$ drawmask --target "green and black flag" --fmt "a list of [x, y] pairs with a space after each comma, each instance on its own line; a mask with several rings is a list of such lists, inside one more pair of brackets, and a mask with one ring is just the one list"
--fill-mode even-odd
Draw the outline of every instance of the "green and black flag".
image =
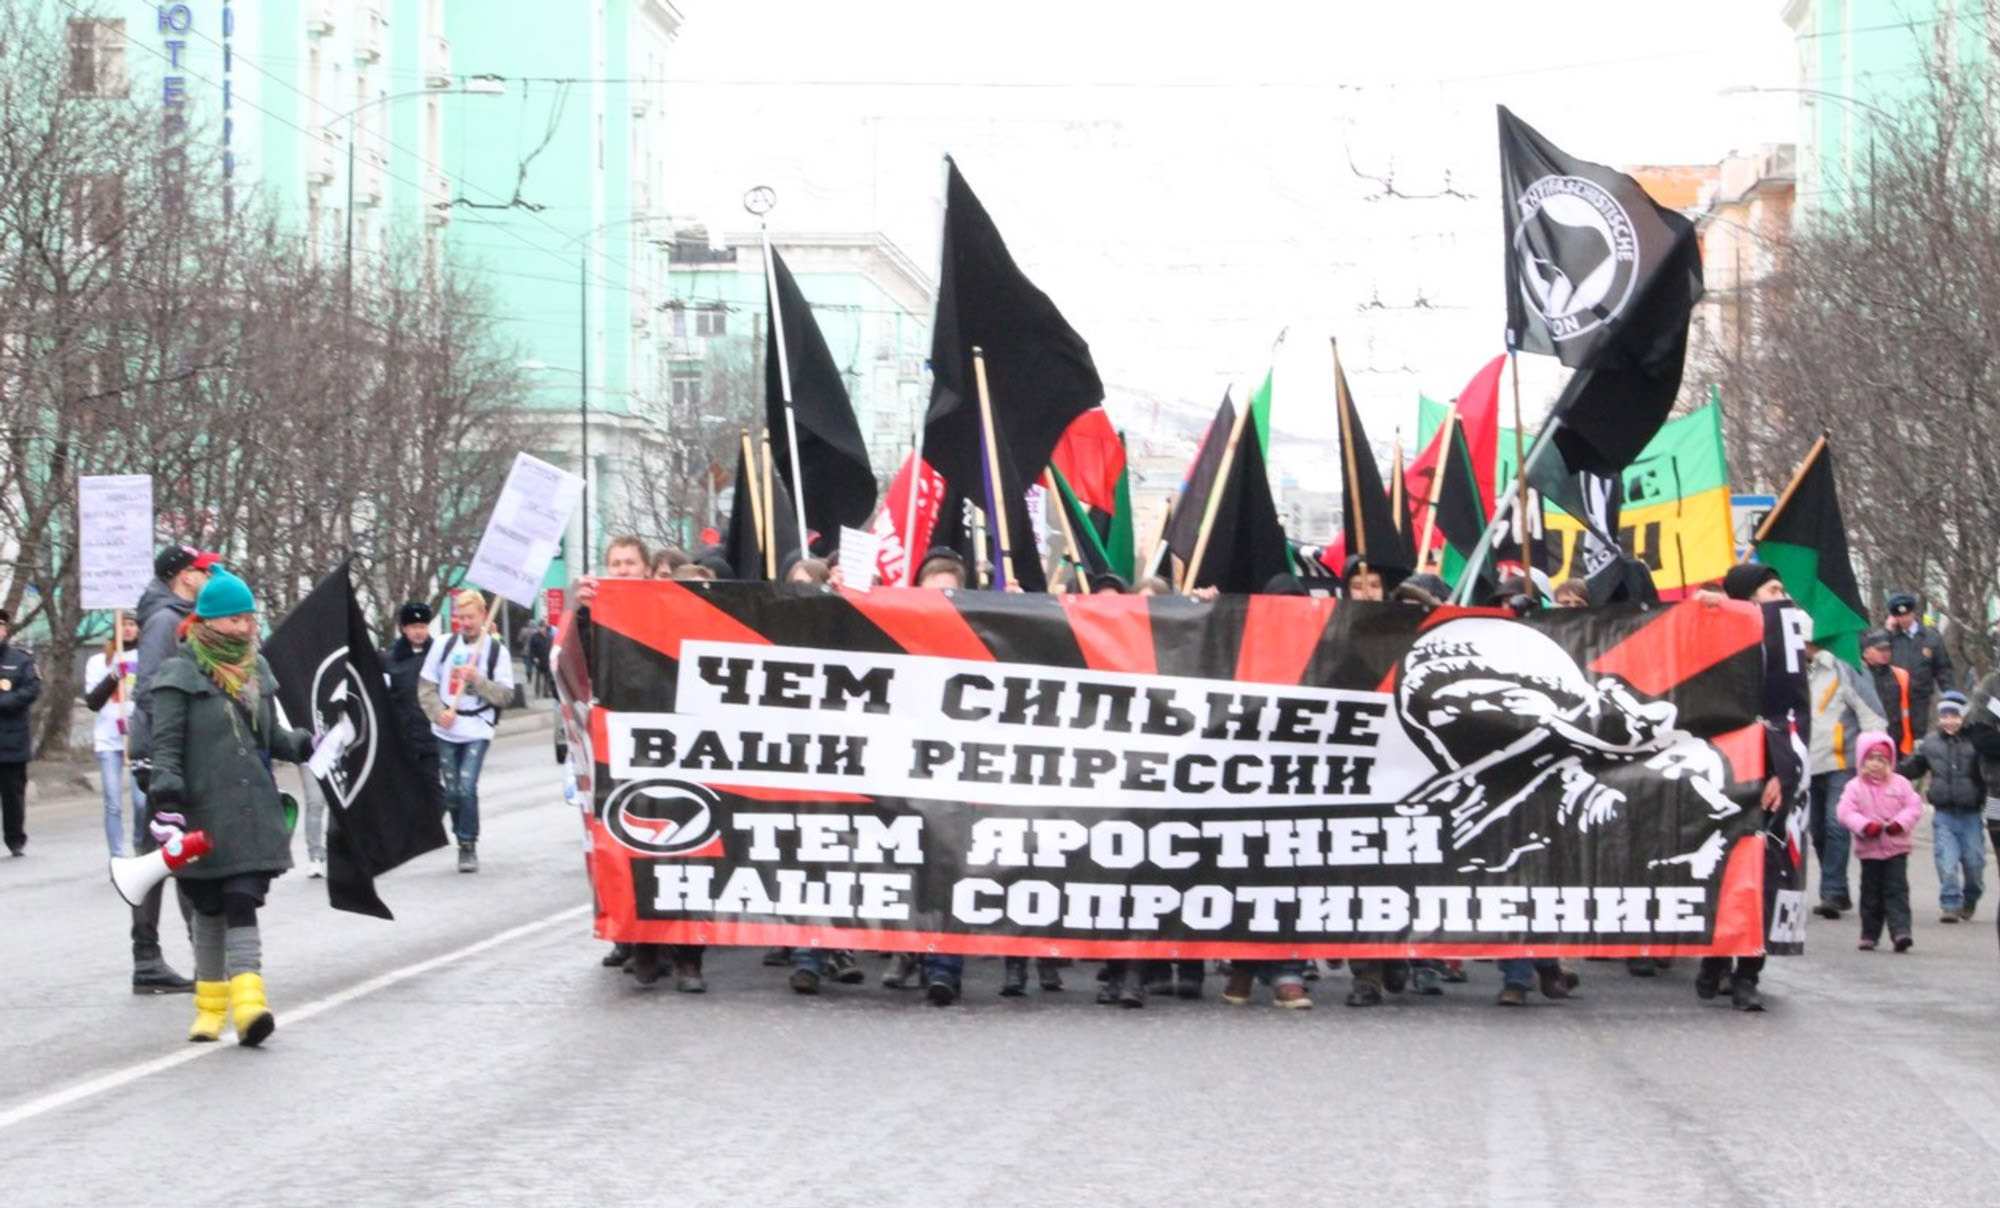
[[1846, 661], [1859, 664], [1859, 636], [1869, 625], [1852, 566], [1837, 492], [1832, 450], [1824, 435], [1815, 444], [1788, 488], [1753, 540], [1757, 560], [1776, 570], [1793, 600], [1812, 620], [1812, 641]]
[[[1463, 425], [1453, 424], [1444, 454], [1443, 475], [1437, 492], [1436, 528], [1444, 539], [1442, 577], [1455, 586], [1465, 571], [1469, 559], [1490, 522]], [[1481, 597], [1491, 592], [1490, 558], [1476, 573]]]

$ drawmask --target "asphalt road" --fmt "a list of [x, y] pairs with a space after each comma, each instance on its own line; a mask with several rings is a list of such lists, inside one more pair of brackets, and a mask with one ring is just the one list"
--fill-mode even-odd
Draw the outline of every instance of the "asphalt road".
[[[561, 801], [543, 733], [505, 738], [487, 763], [482, 872], [461, 877], [441, 850], [382, 880], [395, 923], [330, 912], [320, 882], [283, 877], [264, 916], [266, 975], [280, 1029], [263, 1050], [184, 1043], [190, 999], [129, 995], [125, 908], [104, 880], [101, 831], [91, 802], [59, 799], [33, 809], [29, 858], [0, 861], [0, 907], [10, 981], [0, 996], [0, 1197], [6, 1204], [1092, 1204], [1720, 1204], [1849, 1205], [1983, 1201], [2000, 1177], [2000, 1058], [1994, 925], [1938, 926], [1926, 827], [1914, 865], [1917, 949], [1905, 956], [1856, 952], [1854, 922], [1814, 921], [1807, 958], [1773, 960], [1764, 982], [1772, 1009], [1756, 1017], [1696, 1001], [1687, 963], [1652, 981], [1628, 977], [1619, 963], [1584, 963], [1578, 998], [1501, 1011], [1490, 965], [1440, 999], [1403, 998], [1366, 1012], [1341, 1008], [1344, 974], [1317, 983], [1313, 1012], [1222, 1005], [1157, 1000], [1141, 1012], [1094, 1006], [1088, 967], [1070, 968], [1067, 992], [1001, 1000], [998, 961], [974, 961], [964, 1004], [944, 1010], [871, 983], [800, 999], [751, 952], [711, 953], [709, 995], [648, 991], [596, 963], [605, 946], [590, 938], [577, 818]], [[185, 939], [174, 938], [169, 957], [187, 971]]]

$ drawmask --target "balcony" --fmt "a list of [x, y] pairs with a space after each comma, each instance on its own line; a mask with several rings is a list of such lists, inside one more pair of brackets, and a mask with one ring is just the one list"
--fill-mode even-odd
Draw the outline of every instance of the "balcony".
[[451, 48], [449, 38], [435, 34], [426, 39], [424, 74], [426, 87], [442, 89], [451, 87], [455, 82], [451, 72]]
[[317, 37], [329, 35], [335, 28], [335, 0], [306, 0], [305, 9], [305, 23], [308, 34]]
[[371, 5], [366, 7], [359, 24], [355, 41], [354, 53], [356, 61], [372, 63], [381, 60], [385, 52], [387, 39], [387, 21], [378, 8]]
[[306, 154], [305, 175], [309, 183], [322, 185], [331, 183], [336, 174], [340, 156], [331, 137], [324, 133], [319, 137], [311, 139]]

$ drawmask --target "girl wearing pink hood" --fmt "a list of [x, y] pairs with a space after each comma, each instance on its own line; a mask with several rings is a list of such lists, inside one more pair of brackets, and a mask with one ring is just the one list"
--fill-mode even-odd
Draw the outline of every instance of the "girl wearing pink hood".
[[1893, 742], [1884, 731], [1865, 731], [1855, 746], [1861, 773], [1844, 788], [1837, 809], [1838, 821], [1855, 835], [1854, 849], [1862, 864], [1860, 949], [1875, 950], [1886, 918], [1895, 951], [1907, 952], [1913, 945], [1906, 861], [1913, 846], [1911, 830], [1922, 816], [1923, 802], [1908, 780], [1895, 772], [1896, 754]]

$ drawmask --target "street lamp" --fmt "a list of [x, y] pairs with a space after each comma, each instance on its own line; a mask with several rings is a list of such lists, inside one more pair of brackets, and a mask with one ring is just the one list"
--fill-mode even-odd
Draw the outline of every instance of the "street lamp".
[[567, 373], [579, 377], [579, 388], [580, 476], [583, 482], [580, 512], [582, 552], [580, 556], [582, 565], [589, 567], [592, 549], [590, 542], [590, 455], [588, 425], [588, 377], [585, 371], [558, 366], [535, 360], [525, 360], [518, 363], [517, 369], [531, 373], [550, 372]]
[[506, 91], [505, 80], [497, 75], [483, 74], [471, 77], [458, 87], [430, 87], [377, 97], [331, 119], [325, 125], [328, 130], [342, 122], [349, 122], [347, 162], [344, 258], [345, 265], [344, 292], [344, 306], [348, 314], [352, 314], [353, 243], [354, 225], [354, 189], [357, 141], [352, 119], [371, 108], [399, 100], [422, 96], [455, 95], [502, 96]]

